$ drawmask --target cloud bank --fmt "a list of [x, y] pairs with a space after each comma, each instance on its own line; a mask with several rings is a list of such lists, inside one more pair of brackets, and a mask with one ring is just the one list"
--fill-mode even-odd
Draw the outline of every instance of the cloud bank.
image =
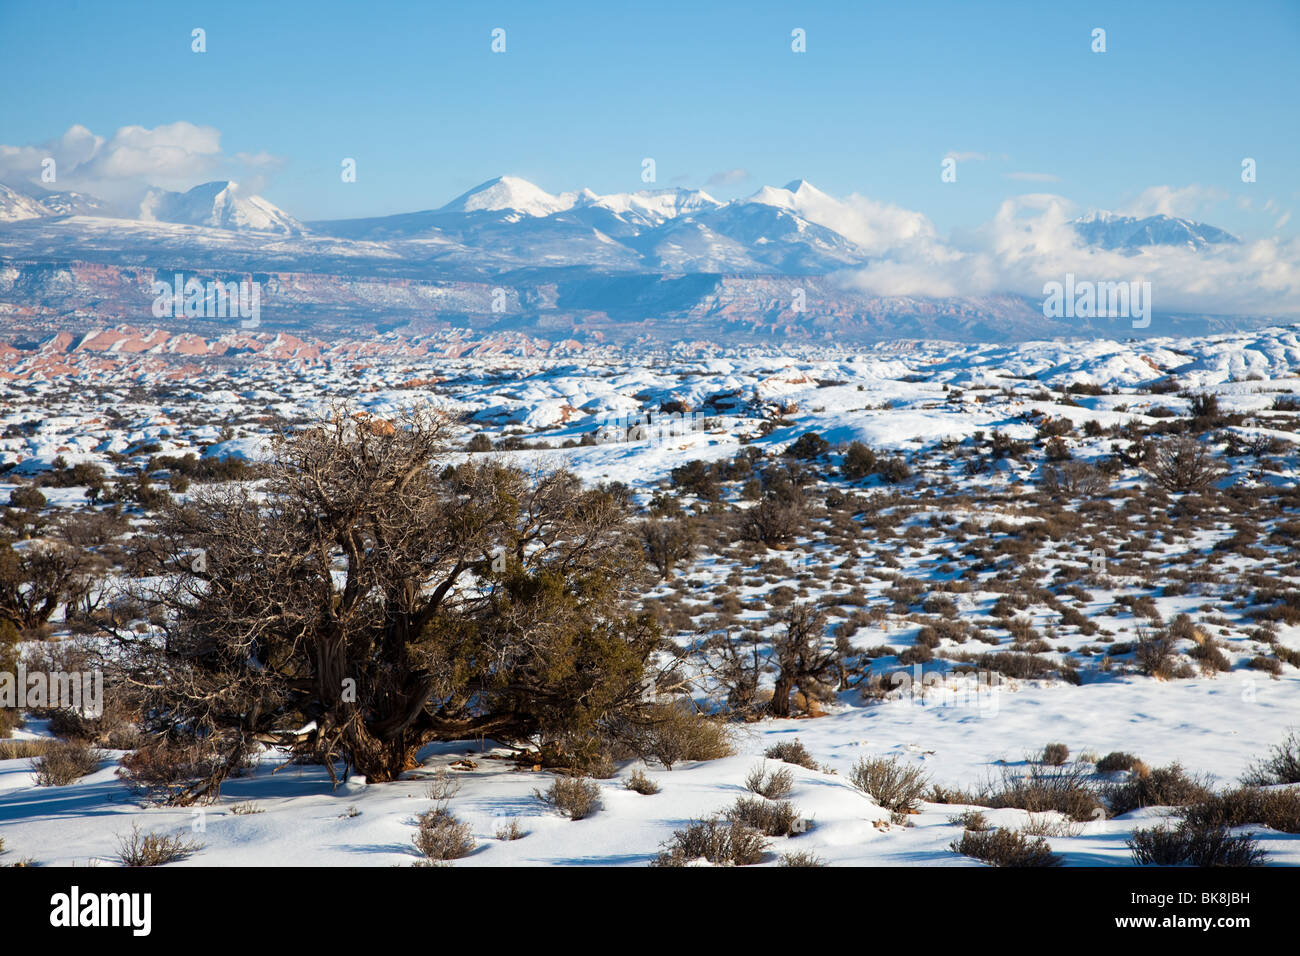
[[[203, 182], [221, 178], [239, 178], [249, 192], [254, 192], [264, 183], [267, 173], [283, 164], [279, 158], [267, 153], [225, 155], [220, 148], [220, 132], [212, 127], [180, 121], [151, 128], [126, 125], [105, 138], [80, 125], [74, 125], [60, 136], [40, 144], [19, 146], [0, 144], [0, 182], [28, 181], [48, 189], [82, 191], [123, 207], [131, 206], [149, 187], [183, 191]], [[41, 181], [45, 160], [55, 160], [55, 182]]]

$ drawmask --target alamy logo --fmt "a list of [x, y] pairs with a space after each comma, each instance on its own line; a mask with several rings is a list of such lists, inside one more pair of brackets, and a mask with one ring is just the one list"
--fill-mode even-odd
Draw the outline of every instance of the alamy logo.
[[619, 415], [608, 415], [602, 418], [596, 432], [596, 441], [602, 444], [609, 443], [646, 441], [654, 445], [660, 445], [674, 438], [697, 432], [703, 432], [706, 428], [706, 415], [698, 411], [684, 414], [680, 412], [647, 412]]
[[68, 709], [90, 717], [99, 717], [103, 712], [103, 675], [101, 670], [82, 672], [29, 672], [21, 662], [15, 672], [0, 672], [0, 708], [22, 709], [41, 709], [45, 708]]
[[172, 285], [156, 279], [152, 284], [154, 297], [152, 313], [155, 318], [204, 318], [208, 319], [241, 318], [241, 328], [250, 329], [260, 326], [261, 283], [245, 279], [235, 282], [203, 281], [194, 277], [187, 279], [180, 273], [175, 273]]
[[965, 707], [977, 710], [980, 717], [992, 717], [998, 715], [999, 676], [995, 673], [984, 670], [946, 675], [936, 671], [925, 671], [918, 662], [912, 665], [912, 671], [898, 670], [888, 675], [892, 688], [891, 697], [909, 702], [912, 706]]
[[61, 928], [94, 927], [130, 927], [136, 937], [150, 936], [152, 900], [150, 893], [82, 893], [77, 885], [73, 885], [68, 893], [56, 893], [51, 898], [50, 926]]
[[1049, 281], [1043, 285], [1043, 315], [1047, 318], [1132, 318], [1132, 328], [1147, 328], [1151, 320], [1151, 282], [1095, 282], [1087, 280], [1076, 281], [1074, 273], [1066, 273], [1064, 283]]

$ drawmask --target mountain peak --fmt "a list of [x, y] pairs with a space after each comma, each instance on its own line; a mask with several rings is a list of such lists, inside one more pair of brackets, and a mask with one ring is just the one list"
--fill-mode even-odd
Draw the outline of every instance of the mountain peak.
[[183, 193], [155, 189], [146, 194], [138, 212], [143, 220], [215, 227], [237, 231], [267, 232], [295, 235], [305, 232], [302, 224], [267, 200], [257, 195], [241, 196], [236, 182], [218, 180], [198, 185]]
[[1207, 224], [1159, 213], [1143, 217], [1119, 214], [1103, 210], [1094, 210], [1070, 223], [1076, 232], [1087, 244], [1113, 250], [1132, 250], [1150, 246], [1183, 246], [1197, 250], [1220, 244], [1233, 244], [1239, 241], [1237, 237], [1226, 231]]
[[439, 212], [462, 212], [509, 211], [531, 216], [546, 216], [569, 207], [573, 203], [549, 193], [527, 180], [515, 176], [504, 175], [484, 182], [462, 194], [440, 208]]
[[801, 178], [792, 181], [786, 184], [784, 188], [787, 191], [797, 196], [804, 195], [824, 196], [825, 194], [819, 190], [806, 180]]

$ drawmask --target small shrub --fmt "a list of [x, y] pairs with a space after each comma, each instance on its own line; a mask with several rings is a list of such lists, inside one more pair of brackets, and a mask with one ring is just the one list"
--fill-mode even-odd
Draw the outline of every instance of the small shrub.
[[528, 834], [522, 829], [517, 819], [512, 818], [509, 824], [498, 827], [496, 831], [496, 839], [503, 841], [512, 841], [520, 839]]
[[182, 800], [204, 781], [209, 781], [225, 774], [225, 761], [221, 754], [205, 747], [202, 741], [186, 744], [175, 743], [164, 739], [149, 744], [121, 758], [118, 775], [156, 800]]
[[812, 770], [817, 770], [817, 764], [803, 744], [797, 738], [792, 741], [780, 742], [767, 748], [764, 753], [765, 757], [800, 766]]
[[987, 805], [993, 808], [1016, 808], [1035, 813], [1054, 811], [1063, 814], [1076, 821], [1086, 821], [1094, 818], [1096, 809], [1103, 808], [1096, 789], [1088, 780], [1089, 772], [1083, 765], [1068, 765], [1060, 767], [1050, 767], [1040, 764], [1031, 764], [1024, 775], [1016, 775], [1008, 769], [1004, 770], [1001, 789], [991, 793], [987, 799]]
[[1061, 766], [1067, 761], [1070, 752], [1068, 746], [1062, 743], [1049, 743], [1044, 748], [1042, 754], [1042, 762], [1052, 766]]
[[440, 803], [448, 801], [458, 794], [461, 788], [461, 782], [445, 767], [439, 767], [426, 789], [426, 798]]
[[204, 844], [184, 841], [178, 836], [170, 836], [153, 833], [142, 834], [137, 826], [133, 826], [130, 836], [119, 836], [118, 860], [126, 867], [153, 867], [185, 859], [204, 848]]
[[768, 836], [788, 836], [797, 831], [800, 818], [798, 812], [789, 801], [771, 801], [760, 798], [752, 798], [740, 797], [724, 814], [727, 820], [734, 824], [742, 824], [753, 828]]
[[804, 851], [782, 854], [779, 865], [783, 867], [824, 867], [828, 864], [823, 860], [810, 852]]
[[1252, 834], [1232, 836], [1226, 827], [1196, 826], [1184, 822], [1172, 829], [1163, 826], [1136, 830], [1127, 842], [1136, 864], [1166, 866], [1189, 865], [1199, 867], [1243, 867], [1264, 865], [1268, 853], [1257, 845]]
[[70, 741], [60, 740], [49, 745], [41, 756], [34, 758], [32, 764], [38, 786], [66, 786], [94, 771], [105, 757], [103, 752], [82, 741]]
[[669, 771], [674, 764], [684, 761], [707, 761], [729, 756], [733, 751], [728, 728], [724, 722], [707, 717], [679, 704], [674, 703], [652, 706], [650, 722], [634, 731], [632, 745], [637, 754], [655, 758]]
[[874, 798], [881, 806], [894, 812], [902, 813], [914, 810], [928, 783], [925, 773], [918, 767], [905, 766], [898, 758], [861, 758], [851, 770], [851, 780], [856, 787]]
[[1275, 676], [1279, 676], [1282, 672], [1282, 662], [1276, 658], [1263, 655], [1255, 655], [1247, 663], [1247, 667], [1252, 669], [1264, 671]]
[[1029, 838], [1017, 830], [996, 829], [981, 831], [965, 831], [961, 839], [949, 845], [955, 853], [975, 858], [996, 867], [1052, 867], [1061, 865], [1062, 857], [1053, 853], [1047, 841], [1041, 837]]
[[1126, 752], [1115, 751], [1107, 754], [1096, 763], [1096, 770], [1101, 773], [1111, 773], [1122, 771], [1149, 772], [1145, 763], [1135, 756]]
[[664, 867], [682, 866], [701, 858], [716, 865], [746, 866], [761, 862], [769, 842], [760, 832], [743, 824], [735, 824], [715, 817], [705, 820], [693, 821], [686, 828], [675, 831], [671, 839], [664, 844], [665, 850], [650, 865]]
[[439, 807], [420, 814], [417, 832], [413, 838], [414, 845], [427, 860], [443, 861], [461, 858], [469, 854], [476, 847], [470, 826], [460, 822], [445, 808]]
[[1134, 649], [1139, 669], [1145, 675], [1167, 680], [1174, 676], [1175, 641], [1166, 633], [1160, 632], [1149, 636], [1141, 633]]
[[1205, 782], [1189, 775], [1179, 764], [1174, 763], [1168, 766], [1154, 769], [1145, 774], [1136, 775], [1128, 781], [1110, 787], [1107, 794], [1112, 814], [1120, 815], [1142, 807], [1155, 806], [1186, 806], [1208, 799], [1212, 794]]
[[770, 799], [779, 799], [787, 796], [792, 792], [794, 780], [792, 772], [786, 768], [782, 768], [769, 772], [760, 764], [751, 769], [745, 781], [746, 788], [755, 793]]
[[1281, 744], [1273, 747], [1269, 756], [1253, 766], [1246, 774], [1245, 782], [1249, 784], [1262, 785], [1300, 783], [1300, 732], [1293, 730]]
[[583, 819], [595, 813], [600, 806], [600, 788], [594, 781], [580, 777], [562, 777], [556, 779], [546, 793], [534, 791], [535, 795], [546, 804], [560, 811], [575, 821]]
[[1183, 812], [1184, 819], [1192, 826], [1217, 826], [1236, 827], [1251, 824], [1261, 824], [1279, 832], [1300, 833], [1300, 790], [1246, 786], [1227, 792], [1213, 795], [1203, 801], [1187, 807]]
[[975, 810], [967, 810], [949, 819], [949, 822], [966, 830], [978, 832], [992, 829], [992, 825], [988, 821], [983, 812]]
[[625, 788], [643, 795], [651, 795], [659, 793], [661, 789], [659, 785], [648, 777], [644, 772], [638, 769], [634, 771], [625, 783]]

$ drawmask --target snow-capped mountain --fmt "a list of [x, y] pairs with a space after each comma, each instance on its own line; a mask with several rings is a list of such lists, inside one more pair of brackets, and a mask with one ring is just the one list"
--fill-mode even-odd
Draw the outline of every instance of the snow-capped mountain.
[[29, 184], [20, 182], [10, 186], [0, 184], [0, 220], [9, 222], [40, 218], [73, 215], [109, 215], [108, 205], [90, 195], [69, 191], [51, 191]]
[[50, 214], [39, 202], [19, 192], [13, 188], [0, 183], [0, 222], [11, 222], [42, 217]]
[[1238, 242], [1238, 238], [1224, 230], [1206, 224], [1162, 214], [1139, 218], [1102, 211], [1074, 220], [1072, 224], [1079, 235], [1086, 243], [1110, 250], [1133, 250], [1149, 246], [1183, 246], [1195, 250], [1201, 250], [1213, 245]]
[[[286, 329], [354, 328], [369, 321], [376, 329], [463, 327], [607, 341], [710, 338], [863, 341], [919, 336], [964, 341], [1004, 341], [1056, 335], [1115, 335], [1141, 327], [1121, 318], [1045, 323], [1041, 302], [1023, 289], [934, 295], [906, 290], [891, 294], [852, 280], [889, 256], [876, 240], [872, 204], [838, 200], [800, 179], [725, 203], [699, 190], [669, 189], [602, 194], [586, 189], [554, 195], [518, 177], [503, 176], [481, 184], [440, 207], [401, 215], [303, 224], [260, 197], [242, 195], [235, 184], [215, 181], [181, 193], [154, 191], [135, 219], [115, 218], [94, 210], [70, 216], [80, 197], [40, 200], [11, 187], [0, 193], [0, 309], [12, 306], [38, 314], [134, 321], [150, 307], [151, 269], [170, 276], [180, 268], [227, 281], [232, 274], [267, 276], [263, 305], [275, 304], [276, 322]], [[1236, 238], [1212, 226], [1160, 216], [1141, 219], [1097, 213], [1074, 223], [1083, 241], [1135, 254], [1153, 242], [1191, 256]], [[1157, 328], [1202, 334], [1278, 320], [1268, 309], [1217, 311], [1196, 309], [1161, 316]], [[500, 309], [499, 289], [507, 289], [507, 308]], [[897, 223], [879, 233], [899, 236]], [[931, 266], [942, 281], [942, 261]]]
[[606, 210], [625, 222], [652, 228], [661, 225], [666, 221], [715, 209], [725, 205], [701, 190], [670, 188], [666, 189], [599, 195], [585, 189], [580, 192], [572, 208], [576, 211], [584, 209]]
[[508, 256], [524, 266], [561, 264], [693, 272], [821, 273], [863, 261], [866, 252], [824, 223], [835, 222], [839, 202], [799, 180], [780, 190], [766, 189], [747, 199], [724, 203], [703, 191], [675, 188], [603, 194], [587, 189], [554, 195], [519, 177], [503, 176], [484, 182], [436, 210], [378, 218], [310, 223], [314, 233], [374, 241], [410, 239], [439, 240], [475, 250], [478, 258]]
[[534, 217], [544, 217], [568, 208], [573, 204], [575, 193], [564, 196], [555, 196], [526, 180], [511, 176], [501, 176], [485, 182], [458, 196], [436, 211], [443, 213], [505, 212]]
[[183, 193], [152, 189], [141, 203], [138, 217], [143, 220], [205, 226], [236, 231], [266, 232], [287, 235], [300, 235], [306, 230], [300, 222], [262, 197], [241, 195], [237, 182], [217, 181], [197, 186]]

